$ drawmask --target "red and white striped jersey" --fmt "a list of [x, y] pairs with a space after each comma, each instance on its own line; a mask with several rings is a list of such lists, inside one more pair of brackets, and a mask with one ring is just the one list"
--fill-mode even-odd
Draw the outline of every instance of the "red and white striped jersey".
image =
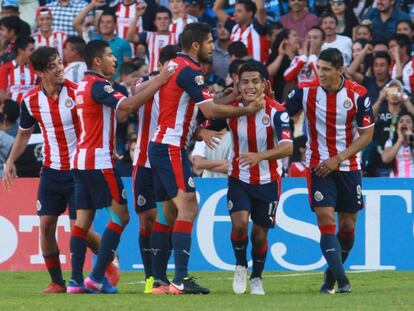
[[[115, 13], [117, 17], [117, 23], [115, 31], [119, 37], [126, 40], [127, 32], [130, 25], [132, 21], [136, 14], [136, 6], [138, 5], [136, 2], [126, 5], [121, 1], [118, 5]], [[144, 29], [143, 28], [143, 24], [142, 17], [140, 17], [137, 22], [137, 33], [141, 33]]]
[[172, 22], [169, 27], [169, 31], [176, 34], [177, 38], [183, 31], [186, 25], [192, 23], [197, 22], [197, 20], [189, 16], [187, 16], [183, 18], [181, 17], [177, 19], [173, 19]]
[[182, 53], [178, 53], [176, 58], [170, 61], [168, 66], [172, 66], [176, 67], [175, 73], [164, 86], [160, 89], [159, 99], [160, 97], [160, 113], [158, 127], [152, 141], [159, 143], [173, 145], [184, 149], [196, 130], [197, 122], [196, 117], [198, 110], [198, 105], [211, 100], [212, 97], [207, 88], [200, 66], [189, 56]]
[[41, 46], [47, 46], [55, 48], [58, 50], [60, 56], [63, 57], [63, 47], [65, 42], [67, 38], [67, 34], [60, 30], [56, 30], [52, 32], [52, 33], [49, 37], [45, 37], [39, 32], [36, 33], [32, 35], [33, 38], [35, 42], [35, 47], [37, 48]]
[[115, 110], [122, 101], [126, 98], [122, 93], [115, 91], [110, 81], [104, 76], [95, 72], [87, 71], [84, 78], [80, 83], [76, 91], [76, 99], [75, 104], [80, 126], [80, 137], [78, 141], [75, 153], [72, 159], [74, 169], [83, 170], [104, 169], [113, 168], [112, 157], [114, 146], [116, 123]]
[[20, 103], [25, 94], [27, 94], [30, 90], [34, 89], [37, 83], [37, 77], [34, 70], [30, 64], [22, 66], [18, 65], [15, 60], [0, 66], [0, 90], [5, 91], [10, 98], [19, 103]]
[[317, 56], [315, 55], [310, 55], [309, 57], [305, 55], [295, 56], [292, 61], [288, 69], [285, 70], [284, 75], [284, 79], [289, 82], [291, 81], [295, 81], [298, 83], [308, 82], [313, 80], [317, 78], [317, 72], [316, 68]]
[[[316, 167], [323, 161], [335, 156], [347, 148], [359, 137], [358, 130], [368, 128], [374, 125], [374, 118], [371, 103], [369, 99], [366, 95], [367, 91], [364, 87], [356, 83], [342, 78], [342, 82], [339, 90], [335, 93], [328, 93], [319, 85], [319, 81], [317, 80], [301, 84], [298, 89], [292, 91], [287, 97], [286, 107], [292, 117], [303, 109], [307, 120], [307, 135], [306, 166], [312, 168]], [[361, 169], [360, 158], [359, 153], [340, 163], [339, 171], [353, 171]]]
[[[275, 101], [267, 97], [266, 102], [264, 107], [253, 115], [227, 119], [228, 126], [231, 133], [233, 148], [230, 155], [228, 176], [229, 176], [250, 184], [264, 184], [276, 181], [280, 179], [282, 174], [282, 165], [281, 160], [268, 160], [260, 161], [258, 165], [252, 167], [240, 165], [239, 158], [242, 153], [252, 152], [256, 153], [266, 151], [274, 148], [276, 144], [285, 141], [292, 141], [292, 136], [289, 124], [289, 116], [284, 107]], [[242, 107], [244, 103], [236, 103], [235, 106]]]
[[304, 162], [292, 162], [288, 169], [288, 175], [289, 177], [298, 178], [300, 177], [301, 178], [307, 177], [307, 170], [306, 166]]
[[83, 80], [84, 76], [84, 74], [87, 70], [87, 67], [85, 62], [79, 61], [75, 61], [77, 62], [72, 62], [67, 65], [64, 70], [64, 74], [65, 78], [72, 81], [72, 82], [79, 83]]
[[[407, 92], [412, 93], [414, 92], [414, 63], [413, 61], [414, 57], [406, 63], [403, 67], [402, 72], [402, 80], [404, 88]], [[392, 79], [396, 79], [397, 77], [396, 69], [396, 65], [394, 64], [392, 68], [391, 73]]]
[[230, 42], [240, 41], [244, 43], [247, 48], [248, 54], [256, 60], [265, 63], [268, 61], [269, 51], [269, 43], [267, 37], [267, 27], [260, 25], [255, 19], [250, 25], [243, 29], [237, 24], [232, 20], [228, 19], [225, 24], [225, 26], [231, 34]]
[[139, 42], [145, 42], [148, 48], [149, 56], [149, 72], [158, 71], [158, 67], [159, 55], [162, 49], [167, 45], [172, 45], [177, 44], [178, 40], [176, 34], [171, 32], [167, 35], [158, 34], [157, 32], [142, 32], [139, 36]]
[[[414, 177], [414, 155], [412, 150], [410, 146], [405, 146], [401, 145], [396, 155], [395, 160], [395, 165], [393, 170], [390, 175], [390, 177], [410, 178]], [[385, 144], [384, 148], [391, 148], [393, 145], [393, 141], [391, 137]]]
[[65, 80], [60, 91], [58, 98], [54, 99], [47, 96], [40, 84], [25, 96], [21, 104], [20, 129], [29, 129], [33, 127], [37, 121], [41, 129], [44, 143], [43, 148], [43, 166], [58, 170], [71, 170], [70, 159], [75, 152], [77, 140], [80, 132], [75, 107], [75, 93], [77, 85], [69, 80]]
[[159, 92], [157, 92], [152, 99], [148, 101], [145, 105], [141, 106], [138, 111], [138, 134], [135, 148], [134, 153], [133, 166], [151, 167], [150, 162], [148, 156], [148, 146], [149, 142], [154, 135], [158, 125], [159, 111]]

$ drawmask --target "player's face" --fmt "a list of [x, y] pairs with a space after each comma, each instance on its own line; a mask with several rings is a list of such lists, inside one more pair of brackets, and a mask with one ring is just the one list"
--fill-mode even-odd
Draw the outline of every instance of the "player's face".
[[327, 89], [331, 89], [333, 85], [337, 82], [340, 77], [341, 71], [342, 73], [342, 68], [338, 69], [337, 69], [330, 63], [322, 60], [318, 60], [317, 63], [317, 70], [319, 81], [321, 86]]
[[104, 75], [110, 77], [114, 75], [116, 71], [116, 57], [114, 56], [110, 47], [106, 47], [101, 59], [99, 58], [97, 59], [101, 62], [97, 64], [100, 68]]
[[38, 73], [43, 82], [44, 81], [48, 81], [50, 83], [59, 84], [63, 84], [64, 82], [64, 66], [62, 60], [59, 56], [56, 56], [54, 60], [50, 62], [47, 66], [46, 71]]
[[171, 20], [168, 14], [163, 12], [164, 13], [160, 13], [156, 14], [155, 20], [155, 24], [157, 31], [161, 32], [165, 32], [168, 31]]
[[331, 17], [326, 17], [322, 20], [321, 25], [321, 27], [324, 31], [327, 36], [331, 36], [336, 33], [336, 27], [337, 27], [335, 19]]
[[384, 58], [376, 58], [373, 63], [373, 73], [376, 79], [383, 81], [387, 79], [389, 74], [389, 65], [386, 59]]
[[113, 34], [115, 29], [115, 25], [114, 18], [111, 16], [107, 15], [103, 15], [100, 20], [99, 25], [99, 30], [100, 34], [105, 35], [109, 35]]
[[212, 55], [214, 47], [214, 43], [213, 38], [211, 34], [209, 34], [206, 40], [203, 41], [200, 46], [197, 57], [200, 62], [210, 62], [212, 58]]
[[38, 26], [41, 31], [50, 31], [52, 28], [52, 17], [50, 14], [47, 14], [43, 15], [39, 15], [37, 18], [37, 22]]
[[265, 85], [263, 80], [262, 80], [259, 72], [254, 71], [250, 72], [243, 72], [238, 83], [238, 87], [244, 103], [248, 104], [252, 102], [259, 96], [263, 94], [264, 89]]
[[251, 17], [251, 13], [248, 12], [243, 4], [236, 4], [235, 8], [234, 17], [236, 23], [239, 24], [245, 24], [249, 22], [250, 22]]

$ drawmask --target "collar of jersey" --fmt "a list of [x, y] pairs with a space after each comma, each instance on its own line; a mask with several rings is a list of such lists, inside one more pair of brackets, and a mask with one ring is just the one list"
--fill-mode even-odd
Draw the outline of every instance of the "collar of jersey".
[[[339, 88], [334, 92], [337, 93], [344, 87], [345, 83], [345, 79], [343, 75], [341, 75], [341, 82]], [[328, 93], [330, 92], [326, 89], [322, 87], [321, 88], [327, 93]]]
[[196, 65], [200, 67], [200, 63], [195, 60], [190, 56], [187, 54], [180, 52], [178, 52], [177, 55], [179, 57], [181, 57], [189, 59], [191, 61]]
[[103, 79], [108, 80], [107, 77], [97, 72], [90, 70], [89, 70], [85, 72], [85, 75], [93, 75], [97, 76], [101, 78], [105, 78]]

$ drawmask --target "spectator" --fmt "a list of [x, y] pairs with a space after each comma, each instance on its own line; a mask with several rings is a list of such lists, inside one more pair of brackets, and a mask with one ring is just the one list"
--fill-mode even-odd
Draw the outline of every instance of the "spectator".
[[413, 38], [414, 34], [414, 27], [413, 23], [409, 20], [402, 20], [398, 22], [396, 28], [396, 33], [399, 34], [404, 34], [408, 36], [411, 42], [412, 50], [411, 48], [411, 52], [413, 56], [414, 46]]
[[295, 81], [298, 83], [314, 80], [317, 76], [316, 62], [322, 47], [325, 37], [323, 30], [318, 26], [312, 26], [308, 31], [304, 44], [304, 48], [300, 51], [300, 55], [294, 57], [288, 69], [284, 73], [284, 79], [289, 82], [291, 81]]
[[10, 16], [8, 17], [4, 17], [0, 19], [0, 37], [3, 44], [3, 49], [0, 53], [0, 65], [1, 65], [14, 59], [16, 54], [13, 54], [14, 45], [19, 35], [20, 31], [20, 25], [19, 18], [15, 16]]
[[169, 30], [172, 22], [172, 12], [165, 7], [159, 7], [156, 12], [154, 21], [156, 32], [149, 32], [145, 31], [138, 34], [136, 32], [135, 27], [138, 16], [141, 16], [143, 12], [141, 9], [136, 14], [129, 27], [127, 36], [128, 40], [134, 43], [139, 43], [146, 44], [148, 48], [149, 56], [149, 72], [158, 71], [158, 65], [159, 55], [162, 49], [167, 45], [172, 45], [177, 44], [178, 40], [177, 33], [172, 32]]
[[41, 46], [48, 46], [56, 48], [58, 51], [60, 56], [63, 56], [63, 45], [68, 36], [65, 33], [59, 30], [52, 30], [52, 20], [53, 22], [52, 12], [48, 6], [44, 6], [38, 8], [36, 12], [36, 21], [38, 28], [38, 32], [32, 35], [35, 41], [35, 47], [37, 48]]
[[368, 42], [372, 42], [373, 38], [373, 32], [370, 26], [362, 24], [357, 26], [354, 29], [354, 34], [353, 38], [354, 40], [363, 39], [367, 40]]
[[140, 78], [140, 74], [138, 70], [139, 68], [135, 65], [131, 62], [127, 62], [122, 65], [120, 71], [120, 82], [127, 90], [129, 95], [130, 93], [131, 95], [131, 88], [133, 88], [136, 84], [139, 78]]
[[376, 53], [381, 51], [383, 52], [387, 52], [387, 53], [389, 52], [388, 45], [387, 43], [379, 41], [379, 42], [374, 43], [373, 53]]
[[65, 78], [70, 80], [76, 83], [78, 83], [83, 79], [85, 71], [87, 70], [86, 64], [84, 60], [84, 56], [86, 44], [84, 40], [80, 37], [74, 36], [70, 36], [66, 41], [64, 46], [63, 61], [67, 64], [64, 71]]
[[277, 36], [271, 51], [267, 66], [268, 71], [273, 80], [273, 86], [272, 86], [275, 96], [276, 101], [283, 102], [284, 96], [290, 90], [285, 90], [286, 82], [284, 78], [284, 73], [289, 67], [294, 57], [298, 55], [299, 43], [295, 30], [291, 30], [283, 29]]
[[[7, 107], [7, 99], [4, 104], [0, 105], [0, 177], [3, 177], [3, 168], [12, 147], [14, 140], [14, 136], [10, 135], [5, 131], [16, 123], [15, 121], [11, 120], [10, 121], [11, 117], [8, 113], [4, 112], [4, 107]], [[18, 105], [17, 107], [17, 117], [19, 114]]]
[[361, 84], [366, 75], [371, 75], [371, 71], [372, 57], [373, 48], [371, 44], [369, 44], [367, 40], [363, 39], [358, 39], [353, 42], [352, 48], [352, 62], [350, 66], [346, 70], [346, 74], [350, 79], [355, 81]]
[[374, 41], [384, 40], [388, 41], [395, 32], [396, 26], [398, 21], [403, 20], [411, 20], [408, 14], [402, 11], [397, 8], [395, 8], [396, 0], [376, 0], [376, 8], [370, 8], [367, 12], [362, 23], [369, 24], [373, 30], [374, 34], [373, 37]]
[[210, 16], [207, 12], [204, 0], [185, 0], [185, 5], [186, 13], [197, 18], [198, 22], [201, 22], [209, 24], [212, 29], [216, 29], [216, 20]]
[[240, 0], [235, 4], [234, 22], [223, 9], [225, 0], [217, 0], [214, 4], [213, 9], [215, 12], [220, 23], [222, 23], [228, 30], [231, 34], [231, 42], [240, 41], [244, 43], [248, 51], [248, 55], [263, 63], [267, 62], [269, 51], [269, 47], [267, 39], [267, 16], [264, 7], [264, 0], [257, 0], [254, 2], [250, 0]]
[[[135, 66], [137, 69], [139, 78], [141, 78], [149, 75], [149, 70], [148, 66], [144, 60], [142, 59], [134, 58], [131, 62], [133, 66]], [[176, 45], [176, 47], [178, 51], [178, 47]]]
[[0, 122], [0, 126], [3, 131], [7, 134], [13, 137], [16, 137], [18, 130], [18, 124], [16, 123], [19, 117], [20, 112], [19, 111], [19, 105], [14, 101], [10, 99], [6, 99], [2, 105], [0, 105], [0, 114], [2, 117], [2, 121]]
[[411, 42], [408, 36], [404, 34], [395, 34], [390, 38], [388, 45], [391, 56], [395, 63], [392, 69], [392, 78], [400, 80], [403, 84], [406, 91], [413, 94], [414, 88], [414, 76], [413, 63], [411, 53]]
[[348, 4], [343, 0], [330, 0], [330, 5], [328, 11], [332, 12], [337, 18], [338, 22], [336, 30], [336, 34], [346, 36], [352, 39], [353, 28], [359, 24], [358, 20], [355, 15], [350, 3]]
[[279, 33], [284, 29], [283, 25], [279, 22], [273, 22], [269, 24], [268, 31], [268, 36], [269, 46], [273, 46], [275, 40], [278, 33]]
[[[372, 70], [373, 76], [364, 76], [362, 83], [363, 86], [365, 86], [368, 92], [368, 96], [373, 104], [376, 102], [383, 87], [389, 82], [390, 78], [391, 59], [388, 52], [381, 51], [373, 54]], [[364, 49], [362, 53], [365, 53], [369, 48]]]
[[318, 24], [318, 18], [314, 15], [309, 12], [307, 8], [307, 0], [289, 0], [290, 12], [280, 17], [280, 21], [284, 28], [292, 30], [295, 30], [299, 38], [301, 45], [304, 41], [309, 28]]
[[5, 64], [0, 67], [0, 103], [7, 98], [10, 98], [19, 103], [27, 92], [34, 88], [37, 83], [37, 77], [30, 63], [29, 57], [34, 50], [34, 40], [30, 37], [19, 37], [16, 41], [14, 47], [14, 51], [16, 55], [16, 59]]
[[355, 16], [357, 17], [358, 21], [361, 21], [369, 8], [372, 7], [373, 7], [374, 3], [375, 0], [358, 0], [354, 1], [350, 1], [352, 4]]
[[221, 79], [225, 79], [228, 74], [228, 68], [230, 64], [231, 60], [230, 54], [228, 49], [230, 44], [230, 35], [229, 31], [225, 28], [223, 24], [218, 23], [216, 28], [217, 34], [217, 40], [215, 41], [215, 45], [212, 56], [213, 62], [213, 66], [212, 70], [213, 74], [217, 75]]
[[29, 24], [20, 18], [19, 6], [19, 1], [17, 0], [4, 0], [2, 1], [1, 10], [1, 18], [6, 17], [12, 16], [17, 17], [19, 18], [19, 23], [20, 27], [19, 29], [18, 36], [30, 36], [31, 32], [31, 28], [30, 28]]
[[384, 163], [393, 163], [393, 168], [390, 177], [414, 178], [414, 155], [413, 151], [414, 147], [413, 120], [413, 116], [409, 113], [400, 114], [397, 125], [397, 135], [395, 135], [386, 142], [381, 158]]
[[196, 18], [187, 14], [184, 4], [184, 0], [169, 0], [169, 7], [171, 11], [172, 15], [172, 20], [170, 25], [169, 26], [169, 30], [171, 33], [175, 33], [177, 37], [181, 34], [184, 29], [185, 26], [190, 23], [197, 22]]
[[231, 61], [233, 61], [237, 59], [242, 59], [246, 60], [249, 58], [248, 51], [244, 43], [240, 41], [236, 41], [229, 44], [228, 50]]
[[336, 16], [332, 13], [324, 13], [321, 17], [321, 27], [325, 33], [325, 41], [322, 47], [322, 51], [328, 48], [335, 48], [339, 49], [342, 53], [344, 60], [344, 65], [345, 67], [349, 65], [351, 61], [352, 55], [352, 40], [348, 37], [336, 34], [336, 30], [338, 25], [338, 20]]
[[246, 63], [246, 61], [242, 59], [237, 59], [233, 61], [232, 61], [229, 66], [229, 75], [226, 79], [226, 86], [235, 88], [237, 86], [238, 80], [238, 76], [239, 70], [242, 65]]
[[[64, 32], [68, 35], [72, 36], [77, 34], [74, 28], [73, 23], [75, 18], [84, 8], [88, 6], [88, 3], [82, 0], [55, 0], [47, 5], [51, 9], [53, 18], [53, 22], [52, 26], [54, 30], [59, 30]], [[92, 13], [88, 15], [92, 18]]]

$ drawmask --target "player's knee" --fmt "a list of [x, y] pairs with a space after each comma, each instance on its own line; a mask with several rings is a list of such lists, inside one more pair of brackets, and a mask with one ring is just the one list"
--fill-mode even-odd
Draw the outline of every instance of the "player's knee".
[[56, 227], [55, 224], [49, 223], [45, 224], [44, 223], [41, 227], [41, 236], [47, 239], [54, 238], [55, 236]]
[[316, 211], [318, 221], [319, 225], [335, 225], [335, 215], [333, 210], [326, 208], [318, 208]]
[[351, 221], [344, 221], [340, 223], [339, 228], [340, 233], [341, 233], [346, 236], [353, 235], [355, 230], [355, 223], [354, 223]]
[[144, 230], [148, 232], [151, 232], [153, 227], [154, 219], [148, 218], [140, 218], [140, 229]]
[[248, 224], [243, 222], [238, 222], [240, 223], [233, 224], [232, 230], [236, 236], [242, 236], [247, 235], [248, 231]]

